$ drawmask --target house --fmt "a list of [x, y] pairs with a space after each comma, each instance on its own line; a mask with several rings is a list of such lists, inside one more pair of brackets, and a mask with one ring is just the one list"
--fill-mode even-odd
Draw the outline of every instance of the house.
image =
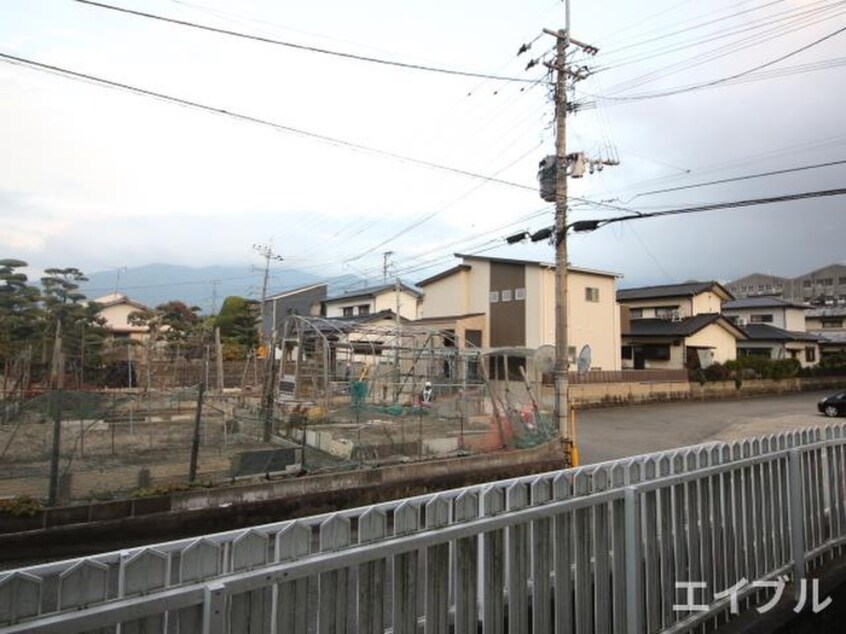
[[622, 334], [622, 363], [624, 368], [639, 369], [674, 369], [707, 367], [716, 362], [723, 363], [736, 357], [738, 341], [746, 339], [745, 332], [718, 313], [704, 313], [691, 317], [677, 319], [657, 318], [632, 319]]
[[722, 309], [723, 314], [739, 326], [743, 327], [755, 324], [766, 324], [778, 328], [790, 331], [806, 332], [806, 321], [805, 312], [808, 307], [788, 300], [776, 297], [749, 297], [729, 301], [724, 303]]
[[777, 297], [749, 297], [726, 302], [723, 306], [723, 314], [747, 333], [747, 340], [738, 342], [738, 357], [760, 355], [775, 359], [794, 358], [800, 361], [803, 366], [817, 365], [820, 357], [819, 337], [806, 331], [806, 311], [808, 306]]
[[738, 343], [738, 357], [751, 356], [763, 356], [773, 359], [783, 359], [790, 358], [798, 360], [804, 368], [818, 364], [820, 356], [819, 337], [810, 333], [799, 331], [790, 331], [767, 324], [754, 323], [745, 325], [744, 330], [747, 335], [747, 340]]
[[320, 314], [322, 302], [327, 298], [327, 283], [318, 283], [285, 291], [266, 298], [263, 310], [264, 321], [263, 326], [263, 336], [269, 339], [275, 330], [281, 337], [284, 322], [289, 315], [316, 315]]
[[106, 321], [103, 326], [113, 340], [122, 340], [127, 339], [138, 342], [143, 342], [147, 339], [149, 332], [148, 326], [130, 323], [129, 315], [136, 312], [153, 313], [153, 309], [139, 302], [132, 300], [122, 293], [112, 293], [91, 301], [101, 306], [98, 315]]
[[[531, 350], [555, 343], [555, 265], [544, 262], [461, 254], [457, 253], [462, 263], [417, 283], [425, 291], [418, 323], [432, 325], [455, 334], [455, 345], [461, 348], [471, 346], [493, 349], [517, 348]], [[620, 276], [614, 273], [569, 266], [567, 280], [568, 300], [567, 304], [569, 357], [572, 365], [581, 348], [591, 346], [591, 369], [620, 370], [619, 346], [620, 322], [615, 300], [616, 282]]]
[[323, 315], [329, 318], [349, 318], [368, 315], [388, 310], [399, 312], [400, 317], [409, 320], [417, 319], [419, 315], [418, 308], [422, 295], [420, 291], [403, 283], [397, 284], [388, 284], [349, 291], [344, 294], [325, 299], [323, 303]]
[[622, 344], [621, 354], [623, 367], [638, 369], [694, 369], [708, 366], [716, 362], [723, 363], [736, 357], [738, 340], [746, 340], [745, 332], [721, 314], [723, 303], [734, 298], [730, 292], [716, 281], [709, 281], [623, 289], [616, 294], [623, 313]]
[[846, 306], [834, 306], [828, 307], [810, 308], [805, 314], [806, 332], [817, 336], [820, 348], [820, 356], [824, 357], [846, 352]]
[[707, 281], [623, 289], [617, 292], [617, 302], [629, 309], [630, 319], [682, 319], [702, 314], [720, 314], [723, 302], [734, 299], [730, 292], [717, 282]]

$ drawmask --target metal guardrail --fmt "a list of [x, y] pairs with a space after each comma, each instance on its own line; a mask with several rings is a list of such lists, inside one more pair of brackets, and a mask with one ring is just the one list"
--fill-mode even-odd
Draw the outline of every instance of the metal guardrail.
[[[716, 443], [400, 500], [347, 511], [16, 570], [0, 578], [0, 632], [232, 632], [432, 632], [476, 633], [480, 623], [490, 632], [564, 632], [686, 632], [728, 615], [729, 601], [713, 597], [742, 579], [766, 580], [789, 571], [795, 580], [803, 577], [830, 551], [840, 551], [846, 535], [846, 426], [834, 426], [729, 443]], [[707, 609], [679, 611], [687, 595], [675, 583], [705, 582], [707, 590], [695, 598]], [[742, 605], [767, 593], [759, 588], [752, 597], [748, 586], [738, 594]]]

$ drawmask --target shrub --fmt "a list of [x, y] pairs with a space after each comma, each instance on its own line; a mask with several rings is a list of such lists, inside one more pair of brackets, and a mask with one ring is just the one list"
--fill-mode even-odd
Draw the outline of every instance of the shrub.
[[17, 517], [31, 517], [42, 511], [43, 507], [37, 499], [27, 495], [22, 495], [7, 499], [0, 500], [0, 513], [5, 513]]
[[727, 367], [717, 362], [710, 365], [704, 369], [704, 375], [707, 381], [723, 381], [729, 379], [731, 372]]

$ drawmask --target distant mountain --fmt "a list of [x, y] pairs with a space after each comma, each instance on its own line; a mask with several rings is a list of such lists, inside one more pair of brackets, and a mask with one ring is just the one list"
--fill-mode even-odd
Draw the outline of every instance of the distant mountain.
[[[256, 299], [261, 297], [263, 270], [248, 265], [240, 266], [222, 266], [192, 267], [157, 263], [134, 268], [88, 273], [89, 281], [80, 288], [90, 300], [118, 291], [133, 299], [152, 307], [171, 300], [179, 300], [191, 305], [199, 306], [203, 313], [210, 313], [214, 304], [218, 310], [226, 296], [234, 295]], [[294, 269], [271, 268], [267, 291], [268, 295], [320, 281], [320, 277]], [[349, 275], [338, 281], [347, 284], [351, 283]]]

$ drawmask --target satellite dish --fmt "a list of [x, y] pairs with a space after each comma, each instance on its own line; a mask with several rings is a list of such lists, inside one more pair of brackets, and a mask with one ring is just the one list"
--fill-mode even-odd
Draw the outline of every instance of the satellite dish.
[[589, 369], [591, 365], [591, 350], [590, 346], [586, 344], [582, 348], [578, 356], [577, 365], [577, 369], [579, 374], [585, 374]]
[[555, 366], [555, 347], [551, 345], [542, 345], [536, 349], [533, 355], [534, 364], [537, 372], [541, 374], [550, 374], [554, 372]]

